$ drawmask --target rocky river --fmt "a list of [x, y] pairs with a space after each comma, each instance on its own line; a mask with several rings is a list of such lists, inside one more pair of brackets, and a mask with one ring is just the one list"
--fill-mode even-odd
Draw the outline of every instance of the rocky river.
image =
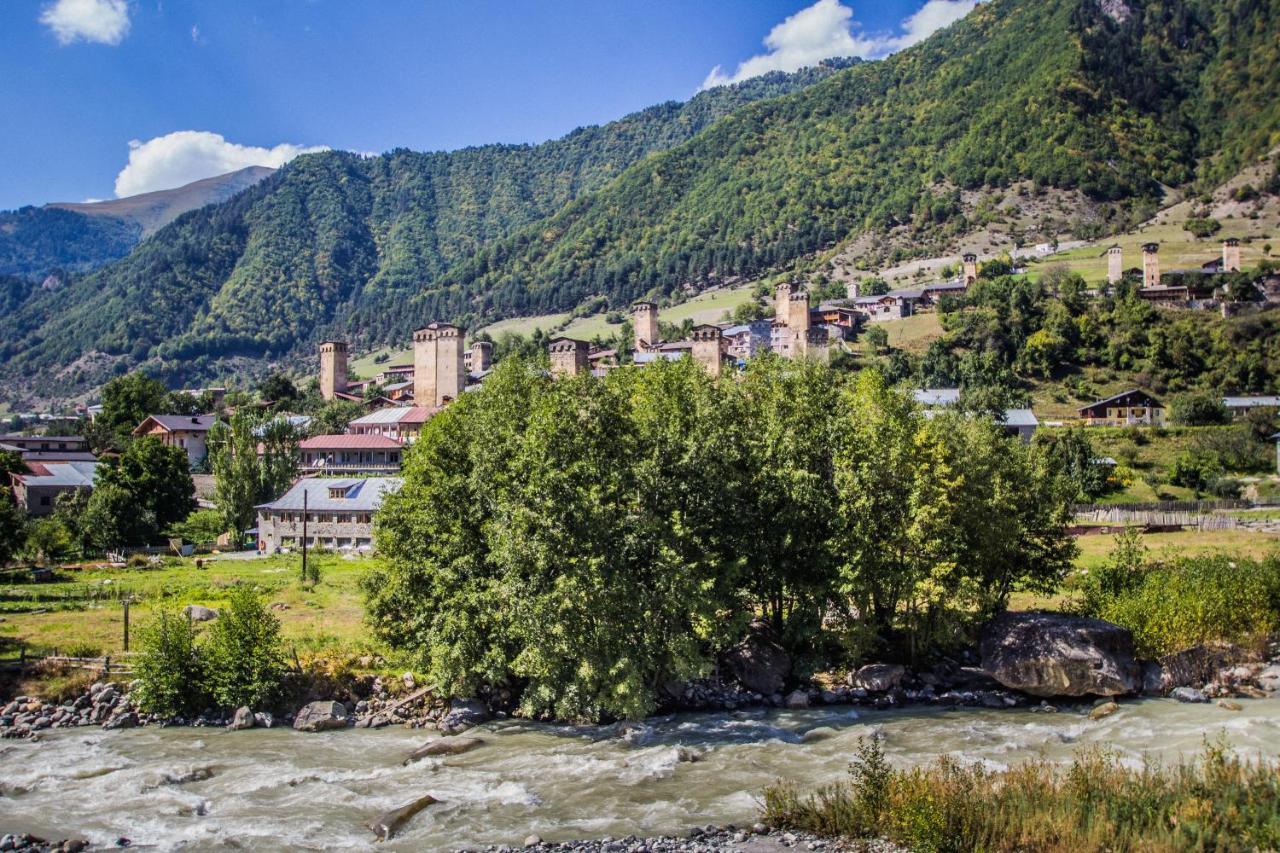
[[678, 715], [611, 727], [567, 727], [506, 720], [471, 731], [486, 743], [470, 751], [404, 763], [406, 757], [437, 734], [399, 728], [305, 734], [281, 728], [242, 731], [149, 727], [119, 731], [72, 729], [47, 732], [42, 742], [6, 741], [0, 747], [0, 833], [27, 832], [50, 838], [80, 838], [105, 846], [122, 837], [154, 849], [367, 849], [374, 843], [367, 821], [430, 794], [437, 800], [410, 819], [395, 837], [379, 846], [393, 850], [440, 850], [506, 844], [518, 846], [531, 834], [548, 841], [686, 832], [691, 827], [731, 822], [748, 826], [756, 819], [760, 789], [781, 776], [814, 786], [841, 777], [859, 737], [879, 732], [894, 762], [925, 762], [942, 752], [999, 767], [1037, 756], [1063, 761], [1083, 746], [1107, 746], [1127, 761], [1172, 760], [1198, 752], [1206, 738], [1222, 735], [1242, 753], [1275, 758], [1280, 749], [1280, 699], [1240, 700], [1240, 710], [1161, 699], [1126, 701], [1111, 716], [1090, 721], [1087, 705], [1045, 710], [922, 707], [881, 711], [847, 706]]

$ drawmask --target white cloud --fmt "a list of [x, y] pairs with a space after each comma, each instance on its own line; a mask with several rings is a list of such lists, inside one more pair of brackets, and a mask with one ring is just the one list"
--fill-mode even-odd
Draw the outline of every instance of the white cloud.
[[40, 22], [50, 28], [60, 43], [66, 45], [80, 40], [118, 46], [130, 29], [128, 0], [57, 0], [45, 8], [39, 18]]
[[289, 144], [281, 144], [271, 148], [239, 145], [226, 140], [222, 135], [210, 132], [189, 130], [173, 132], [144, 142], [134, 140], [129, 143], [130, 151], [128, 163], [117, 176], [115, 183], [115, 195], [121, 197], [176, 187], [201, 179], [231, 172], [254, 165], [279, 167], [300, 154], [325, 150], [325, 147], [306, 147]]
[[773, 71], [791, 72], [829, 58], [847, 57], [879, 58], [917, 43], [968, 14], [981, 0], [927, 0], [923, 7], [902, 22], [897, 33], [867, 34], [853, 18], [853, 10], [836, 0], [818, 0], [814, 4], [792, 15], [771, 29], [763, 42], [768, 51], [743, 61], [732, 75], [726, 74], [720, 66], [713, 67], [700, 89], [735, 83]]

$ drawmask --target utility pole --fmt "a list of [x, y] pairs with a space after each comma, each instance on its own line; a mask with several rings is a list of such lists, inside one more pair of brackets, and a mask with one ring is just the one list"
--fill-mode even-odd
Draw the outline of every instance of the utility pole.
[[129, 638], [130, 632], [130, 626], [129, 615], [131, 598], [127, 596], [122, 600], [123, 608], [123, 650], [128, 653], [130, 642]]
[[303, 516], [302, 539], [302, 582], [305, 584], [308, 578], [307, 557], [307, 550], [308, 494], [304, 485], [303, 496]]

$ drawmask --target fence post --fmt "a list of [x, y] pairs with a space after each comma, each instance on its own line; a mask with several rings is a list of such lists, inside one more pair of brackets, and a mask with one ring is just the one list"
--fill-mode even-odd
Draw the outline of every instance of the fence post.
[[110, 656], [106, 655], [103, 659], [103, 680], [109, 678], [110, 672]]
[[130, 622], [129, 617], [130, 601], [128, 597], [122, 599], [123, 609], [123, 650], [128, 653], [130, 642]]

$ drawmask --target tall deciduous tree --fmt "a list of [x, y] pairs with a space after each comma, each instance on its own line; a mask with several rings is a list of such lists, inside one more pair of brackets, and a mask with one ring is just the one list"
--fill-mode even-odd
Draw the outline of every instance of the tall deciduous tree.
[[239, 411], [226, 422], [218, 422], [210, 432], [209, 451], [210, 466], [215, 480], [215, 499], [226, 530], [241, 532], [253, 523], [255, 505], [277, 498], [296, 479], [298, 464], [298, 444], [296, 431], [286, 420], [273, 418], [262, 423], [246, 411]]

